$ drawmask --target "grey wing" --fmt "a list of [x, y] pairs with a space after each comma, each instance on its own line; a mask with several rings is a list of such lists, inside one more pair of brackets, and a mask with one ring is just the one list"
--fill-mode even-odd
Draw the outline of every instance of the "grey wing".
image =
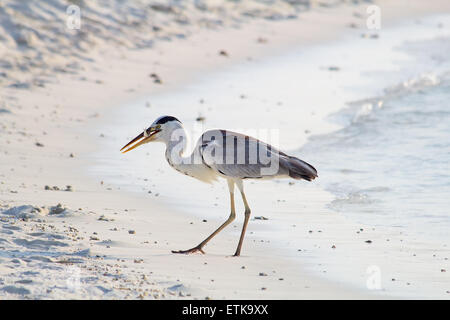
[[247, 178], [263, 178], [287, 176], [297, 179], [313, 180], [318, 174], [313, 167], [299, 159], [287, 155], [268, 144], [249, 136], [225, 130], [209, 130], [202, 135], [197, 145], [198, 150], [205, 165], [227, 177], [246, 179]]

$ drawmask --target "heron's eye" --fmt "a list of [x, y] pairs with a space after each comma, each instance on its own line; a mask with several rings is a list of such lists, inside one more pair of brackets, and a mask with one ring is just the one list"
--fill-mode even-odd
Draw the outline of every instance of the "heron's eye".
[[160, 129], [161, 127], [161, 125], [159, 123], [156, 127], [156, 129]]
[[149, 129], [144, 129], [144, 137], [148, 137], [149, 135], [148, 131], [147, 130]]

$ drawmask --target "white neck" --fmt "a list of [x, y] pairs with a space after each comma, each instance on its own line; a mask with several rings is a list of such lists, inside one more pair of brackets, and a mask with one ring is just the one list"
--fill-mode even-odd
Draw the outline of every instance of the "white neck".
[[184, 156], [187, 152], [187, 145], [188, 139], [187, 134], [181, 124], [177, 124], [172, 127], [171, 130], [167, 130], [166, 133], [161, 136], [161, 139], [166, 145], [165, 157], [169, 164], [176, 170], [184, 174], [195, 178], [204, 182], [211, 183], [217, 178], [210, 169], [211, 168], [205, 166], [196, 147], [191, 154]]
[[188, 137], [186, 132], [180, 123], [174, 123], [169, 130], [163, 130], [162, 132], [161, 141], [166, 144], [166, 148], [165, 155], [167, 160], [171, 166], [180, 171], [180, 167], [183, 167], [190, 163], [189, 160], [191, 156], [184, 157], [187, 147]]

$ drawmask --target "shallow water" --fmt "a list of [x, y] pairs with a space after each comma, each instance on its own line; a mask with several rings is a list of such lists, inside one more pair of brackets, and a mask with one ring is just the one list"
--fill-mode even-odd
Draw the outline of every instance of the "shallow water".
[[380, 225], [401, 228], [407, 232], [412, 232], [428, 237], [437, 237], [449, 240], [450, 219], [450, 82], [445, 80], [440, 84], [411, 91], [407, 90], [392, 97], [387, 96], [353, 105], [348, 109], [334, 116], [341, 121], [347, 121], [347, 125], [339, 131], [313, 138], [302, 150], [302, 154], [308, 154], [321, 169], [321, 176], [327, 189], [337, 196], [328, 206], [340, 212], [355, 221], [375, 226]]

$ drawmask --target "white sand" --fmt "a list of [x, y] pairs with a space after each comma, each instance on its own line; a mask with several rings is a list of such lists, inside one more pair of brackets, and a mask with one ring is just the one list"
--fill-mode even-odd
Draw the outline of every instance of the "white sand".
[[[354, 12], [364, 16], [366, 5], [356, 7], [314, 8], [312, 12], [300, 13], [300, 19], [243, 21], [241, 29], [232, 29], [232, 17], [223, 17], [226, 28], [204, 30], [196, 19], [189, 28], [189, 37], [168, 42], [156, 41], [153, 48], [129, 50], [110, 40], [100, 41], [96, 50], [88, 53], [95, 63], [59, 56], [48, 58], [48, 63], [53, 66], [77, 61], [76, 73], [55, 73], [45, 68], [32, 68], [39, 78], [43, 69], [48, 72], [43, 88], [15, 65], [6, 71], [7, 77], [1, 81], [1, 122], [0, 203], [2, 207], [0, 237], [0, 292], [1, 298], [168, 298], [265, 299], [427, 297], [446, 298], [449, 283], [448, 272], [440, 272], [447, 267], [448, 247], [437, 248], [392, 230], [374, 230], [350, 222], [324, 207], [332, 198], [317, 185], [300, 182], [290, 187], [287, 181], [247, 184], [247, 192], [255, 216], [268, 216], [268, 221], [251, 221], [241, 258], [226, 256], [233, 253], [238, 240], [242, 217], [219, 235], [206, 247], [207, 255], [180, 256], [171, 254], [169, 250], [190, 248], [216, 228], [228, 214], [228, 201], [224, 183], [212, 188], [185, 177], [180, 177], [163, 162], [161, 146], [147, 146], [117, 160], [113, 154], [145, 125], [161, 114], [181, 114], [188, 124], [193, 124], [200, 111], [207, 119], [207, 124], [228, 128], [245, 127], [234, 120], [232, 112], [216, 114], [203, 106], [192, 112], [183, 102], [163, 108], [153, 103], [184, 90], [208, 74], [248, 63], [249, 56], [257, 62], [299, 46], [306, 51], [313, 45], [322, 45], [345, 35], [358, 38], [365, 32], [364, 23]], [[405, 11], [404, 1], [385, 1], [382, 8], [387, 27], [397, 19], [417, 17], [449, 8], [444, 0], [425, 5], [415, 0]], [[328, 108], [315, 109], [309, 105], [302, 106], [302, 124], [310, 126], [314, 134], [334, 129], [323, 118], [341, 106], [330, 104]], [[369, 291], [364, 285], [367, 279], [366, 269], [371, 258], [382, 270], [384, 291]], [[115, 34], [114, 40], [128, 40], [128, 45], [147, 39], [139, 33], [130, 34], [132, 27], [123, 27], [122, 34]], [[281, 140], [279, 144], [288, 149], [301, 146], [309, 136], [303, 129], [291, 140]], [[147, 152], [155, 157], [144, 169], [114, 172], [114, 168], [125, 170], [124, 164], [140, 164]], [[267, 119], [271, 119], [273, 127], [284, 125], [283, 118], [265, 116], [253, 126], [267, 126]], [[14, 48], [8, 47], [6, 57], [15, 61], [23, 59]], [[331, 259], [312, 263], [318, 251], [327, 253]], [[303, 212], [302, 219], [292, 226], [289, 213]], [[50, 215], [57, 203], [62, 203], [69, 210]], [[163, 84], [153, 83], [148, 75], [154, 72], [161, 77]], [[18, 81], [26, 84], [23, 90], [8, 86]], [[148, 188], [139, 191], [141, 183], [144, 178], [149, 178]], [[259, 111], [258, 104], [247, 107], [246, 112]], [[291, 8], [276, 6], [287, 16]], [[44, 190], [46, 186], [57, 186], [62, 190]], [[356, 23], [361, 29], [348, 28], [349, 23]], [[273, 240], [272, 225], [280, 241]], [[226, 50], [228, 57], [218, 55], [219, 50]], [[139, 172], [146, 172], [147, 177], [134, 177]], [[267, 43], [258, 43], [257, 38], [267, 39]], [[293, 132], [288, 123], [285, 133]], [[70, 184], [74, 191], [63, 191]], [[199, 14], [188, 8], [185, 13]], [[13, 208], [30, 204], [34, 207]]]

